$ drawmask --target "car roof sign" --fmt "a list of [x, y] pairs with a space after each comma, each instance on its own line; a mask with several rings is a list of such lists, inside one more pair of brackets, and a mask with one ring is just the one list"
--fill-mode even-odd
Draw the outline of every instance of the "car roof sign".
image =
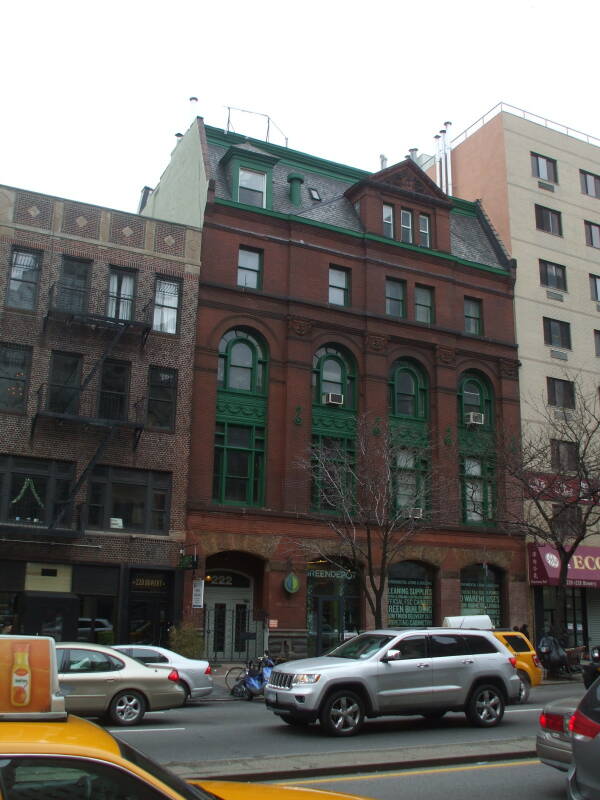
[[59, 688], [55, 641], [52, 637], [32, 636], [0, 635], [0, 721], [66, 719], [64, 699]]

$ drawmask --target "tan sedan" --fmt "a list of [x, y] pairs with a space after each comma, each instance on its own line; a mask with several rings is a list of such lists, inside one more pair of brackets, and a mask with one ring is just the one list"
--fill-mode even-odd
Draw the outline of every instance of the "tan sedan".
[[145, 712], [182, 706], [187, 696], [180, 685], [177, 670], [146, 666], [118, 651], [97, 644], [56, 642], [60, 688], [65, 697], [66, 711], [91, 717], [106, 716], [114, 725], [131, 726], [140, 722]]

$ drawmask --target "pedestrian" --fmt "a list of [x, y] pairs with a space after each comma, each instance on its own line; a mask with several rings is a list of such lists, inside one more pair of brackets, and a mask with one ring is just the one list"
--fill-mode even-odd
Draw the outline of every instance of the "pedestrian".
[[520, 631], [529, 639], [530, 637], [528, 627], [526, 623], [525, 623], [521, 626]]

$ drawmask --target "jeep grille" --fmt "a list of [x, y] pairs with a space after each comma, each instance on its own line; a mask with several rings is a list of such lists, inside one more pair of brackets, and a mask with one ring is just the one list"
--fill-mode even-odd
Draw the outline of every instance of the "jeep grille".
[[292, 683], [293, 675], [291, 674], [274, 671], [271, 674], [269, 681], [270, 684], [279, 688], [284, 688], [288, 689], [292, 687]]

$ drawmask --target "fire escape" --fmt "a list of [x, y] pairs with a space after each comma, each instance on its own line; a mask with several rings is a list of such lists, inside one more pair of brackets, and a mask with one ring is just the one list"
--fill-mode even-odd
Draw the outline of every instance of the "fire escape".
[[[42, 383], [37, 391], [37, 403], [30, 430], [30, 443], [34, 440], [40, 421], [45, 420], [66, 430], [71, 426], [88, 431], [97, 430], [100, 436], [94, 453], [71, 488], [68, 497], [55, 504], [55, 512], [47, 527], [49, 533], [83, 536], [87, 521], [87, 504], [81, 504], [75, 509], [75, 500], [80, 490], [118, 432], [131, 432], [131, 446], [136, 449], [144, 428], [146, 408], [146, 398], [131, 399], [127, 390], [105, 384], [104, 371], [105, 364], [119, 345], [143, 350], [152, 326], [153, 302], [149, 302], [137, 310], [132, 296], [128, 297], [92, 291], [58, 281], [50, 289], [47, 311], [43, 323], [44, 335], [54, 324], [63, 335], [67, 330], [74, 343], [92, 334], [95, 344], [102, 340], [103, 351], [86, 374], [55, 375], [52, 369], [48, 383]], [[100, 378], [98, 389], [93, 386], [94, 378]]]

